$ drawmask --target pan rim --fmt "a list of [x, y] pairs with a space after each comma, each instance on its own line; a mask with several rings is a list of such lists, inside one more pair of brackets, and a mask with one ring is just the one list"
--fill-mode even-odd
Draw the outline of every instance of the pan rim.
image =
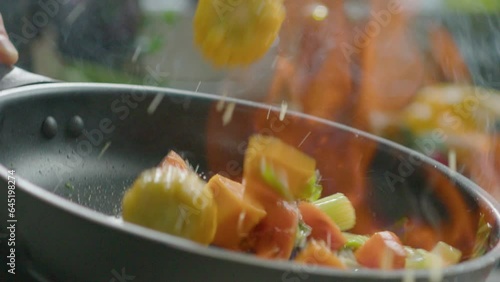
[[[108, 216], [86, 207], [79, 205], [50, 192], [32, 183], [20, 176], [16, 176], [18, 184], [16, 188], [63, 211], [87, 221], [121, 232], [129, 234], [183, 251], [216, 259], [229, 261], [256, 267], [268, 268], [285, 272], [289, 271], [296, 272], [298, 264], [288, 261], [274, 261], [264, 260], [251, 255], [202, 246], [192, 241], [156, 231], [130, 223], [117, 221], [114, 217]], [[165, 95], [183, 95], [197, 99], [207, 99], [215, 101], [223, 99], [228, 102], [233, 102], [239, 105], [268, 110], [270, 106], [265, 104], [200, 92], [150, 86], [104, 83], [47, 83], [49, 84], [30, 85], [8, 90], [0, 91], [0, 106], [3, 100], [13, 95], [17, 98], [45, 93], [49, 91], [54, 94], [65, 92], [72, 90], [97, 91], [118, 90], [129, 91], [133, 89], [144, 91], [148, 93], [161, 93]], [[495, 215], [496, 224], [500, 227], [500, 206], [494, 198], [466, 177], [453, 172], [446, 166], [418, 152], [391, 141], [357, 129], [331, 121], [301, 113], [287, 110], [287, 115], [291, 115], [312, 120], [371, 140], [405, 154], [412, 154], [417, 156], [426, 163], [435, 167], [442, 175], [455, 180], [475, 199], [489, 209]], [[355, 271], [336, 270], [332, 268], [300, 265], [300, 270], [308, 274], [332, 277], [359, 278], [402, 279], [409, 270], [395, 270], [389, 271], [366, 269]], [[443, 277], [452, 276], [475, 271], [497, 263], [500, 258], [500, 242], [486, 254], [478, 258], [445, 268], [442, 272]], [[430, 277], [429, 269], [412, 271], [416, 279], [424, 279]], [[0, 163], [0, 177], [7, 180], [7, 167]], [[279, 107], [271, 106], [271, 109], [279, 111]]]

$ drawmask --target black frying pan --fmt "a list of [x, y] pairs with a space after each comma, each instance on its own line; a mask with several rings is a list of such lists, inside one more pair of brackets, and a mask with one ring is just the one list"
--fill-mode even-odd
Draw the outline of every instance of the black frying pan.
[[[239, 178], [242, 158], [241, 149], [249, 135], [256, 132], [289, 137], [288, 142], [300, 145], [302, 150], [322, 160], [328, 160], [327, 152], [348, 151], [351, 142], [374, 147], [374, 155], [362, 175], [366, 204], [371, 210], [373, 224], [386, 228], [405, 216], [429, 223], [438, 232], [446, 225], [460, 225], [443, 198], [438, 196], [439, 187], [446, 184], [465, 205], [464, 213], [477, 221], [479, 213], [483, 213], [493, 227], [488, 246], [489, 252], [480, 258], [465, 262], [444, 270], [445, 281], [484, 281], [500, 256], [500, 217], [497, 205], [493, 199], [470, 181], [428, 158], [390, 142], [338, 124], [296, 113], [288, 113], [283, 123], [278, 120], [279, 109], [270, 109], [270, 118], [255, 122], [256, 113], [268, 113], [268, 106], [237, 100], [232, 122], [222, 126], [221, 115], [214, 108], [220, 97], [178, 90], [141, 86], [83, 83], [49, 83], [49, 79], [15, 70], [3, 69], [0, 87], [7, 90], [0, 91], [0, 229], [5, 234], [8, 223], [7, 201], [8, 171], [15, 170], [16, 270], [38, 281], [324, 281], [401, 281], [404, 273], [400, 271], [387, 272], [371, 270], [353, 272], [315, 267], [305, 267], [286, 262], [260, 260], [252, 256], [199, 246], [194, 243], [117, 220], [124, 191], [142, 170], [157, 165], [169, 150], [174, 149], [207, 174], [223, 172], [234, 178]], [[335, 171], [351, 172], [342, 170], [349, 161], [332, 158], [330, 162], [318, 162], [320, 171], [333, 171], [331, 175], [323, 174], [325, 190], [331, 192], [349, 188], [335, 181]], [[409, 173], [401, 173], [401, 165], [405, 160], [411, 160], [413, 170]], [[389, 185], [385, 176], [389, 173], [401, 176], [402, 180]], [[417, 281], [428, 281], [429, 272], [416, 272]], [[152, 100], [162, 98], [155, 112], [148, 113]], [[2, 240], [2, 257], [9, 253], [4, 236]], [[29, 280], [8, 274], [2, 269], [5, 279]], [[359, 170], [353, 170], [351, 179], [359, 176]], [[322, 148], [317, 142], [324, 139], [328, 141]], [[310, 138], [302, 139], [308, 131]], [[459, 241], [463, 234], [455, 234]]]

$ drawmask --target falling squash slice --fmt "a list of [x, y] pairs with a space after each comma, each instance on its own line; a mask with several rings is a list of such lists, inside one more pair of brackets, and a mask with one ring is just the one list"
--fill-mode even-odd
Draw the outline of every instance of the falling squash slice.
[[283, 0], [200, 0], [194, 18], [194, 40], [204, 57], [217, 67], [243, 66], [251, 64], [265, 55], [275, 40], [285, 16], [285, 9], [283, 5]]

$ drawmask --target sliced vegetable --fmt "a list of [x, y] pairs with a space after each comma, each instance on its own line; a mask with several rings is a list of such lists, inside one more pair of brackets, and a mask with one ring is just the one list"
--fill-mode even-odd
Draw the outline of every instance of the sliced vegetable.
[[307, 239], [311, 233], [311, 227], [306, 224], [305, 224], [303, 220], [299, 220], [299, 222], [296, 236], [295, 241], [295, 247], [298, 248], [303, 248], [306, 246], [307, 240]]
[[304, 199], [308, 200], [317, 197], [321, 190], [321, 186], [316, 184], [316, 164], [315, 160], [291, 146], [276, 138], [259, 135], [255, 135], [250, 138], [248, 147], [245, 154], [244, 169], [244, 174], [245, 184], [250, 192], [263, 184], [268, 187], [277, 195], [288, 201], [293, 200]]
[[356, 218], [355, 211], [353, 206], [349, 200], [343, 193], [337, 193], [321, 199], [314, 202], [314, 204], [326, 213], [337, 225], [342, 231], [348, 230], [354, 227], [356, 222]]
[[360, 235], [343, 232], [343, 234], [347, 241], [346, 242], [343, 247], [344, 248], [353, 249], [351, 250], [356, 250], [366, 243], [366, 242], [369, 238], [369, 236]]
[[436, 244], [436, 245], [431, 252], [421, 249], [416, 249], [408, 247], [404, 247], [408, 255], [405, 262], [405, 267], [409, 269], [437, 269], [445, 267], [459, 262], [461, 257], [461, 252], [457, 249], [441, 241]]
[[299, 197], [301, 198], [299, 199], [304, 199], [310, 201], [314, 201], [318, 200], [321, 196], [322, 191], [322, 187], [319, 183], [320, 176], [318, 171], [317, 169], [315, 175], [311, 178], [309, 180], [303, 192], [303, 195]]
[[147, 170], [140, 175], [125, 194], [123, 200], [123, 220], [140, 225], [159, 231], [193, 240], [202, 244], [208, 244], [212, 242], [216, 231], [217, 209], [211, 191], [195, 173], [181, 169], [175, 166], [167, 166], [163, 168], [155, 168]]
[[416, 269], [414, 270], [420, 269], [439, 268], [443, 268], [443, 260], [437, 255], [422, 249], [415, 249], [407, 247], [405, 249], [407, 252], [407, 257], [405, 261], [405, 268], [410, 269]]
[[492, 230], [492, 226], [485, 220], [484, 215], [485, 214], [481, 214], [480, 217], [478, 225], [478, 229], [472, 254], [472, 258], [475, 258], [481, 256], [486, 253], [486, 252], [488, 248], [488, 242]]
[[436, 255], [440, 257], [443, 261], [445, 266], [456, 264], [460, 261], [462, 255], [461, 251], [455, 248], [444, 242], [440, 241], [436, 245], [431, 252], [431, 253]]
[[221, 247], [229, 249], [236, 250], [240, 248], [240, 243], [249, 233], [266, 215], [266, 211], [259, 204], [255, 203], [252, 199], [244, 198], [244, 186], [240, 183], [231, 180], [220, 175], [214, 175], [208, 183], [208, 188], [212, 191], [217, 209], [217, 229], [212, 244]]
[[358, 262], [362, 265], [369, 268], [388, 269], [400, 269], [405, 267], [405, 261], [407, 253], [398, 237], [393, 232], [386, 231], [376, 233], [370, 237], [363, 246], [362, 246], [355, 252], [355, 256]]
[[311, 203], [307, 202], [299, 202], [299, 209], [302, 216], [304, 223], [311, 227], [311, 233], [309, 237], [310, 239], [314, 239], [326, 242], [331, 249], [332, 250], [338, 250], [347, 242], [345, 238], [341, 232], [338, 226], [333, 222], [329, 216], [315, 205]]
[[330, 249], [325, 242], [321, 241], [311, 240], [302, 251], [299, 252], [295, 259], [295, 261], [302, 263], [315, 265], [319, 265], [332, 267], [341, 269], [345, 269], [347, 268], [344, 264]]
[[293, 198], [286, 182], [286, 174], [282, 171], [281, 175], [281, 179], [277, 176], [277, 172], [275, 170], [271, 165], [267, 164], [266, 160], [263, 157], [261, 160], [261, 174], [264, 181], [267, 184], [272, 188], [285, 199], [292, 202]]
[[258, 60], [266, 53], [273, 43], [280, 29], [285, 16], [285, 12], [282, 0], [199, 0], [194, 19], [194, 39], [196, 44], [201, 50], [204, 56], [216, 66], [229, 66], [248, 65]]
[[163, 159], [159, 165], [159, 167], [163, 168], [167, 166], [171, 165], [183, 170], [189, 170], [190, 168], [189, 166], [183, 158], [175, 152], [174, 151], [170, 151], [167, 156]]
[[266, 206], [267, 215], [252, 231], [248, 237], [246, 243], [250, 251], [254, 252], [257, 256], [265, 258], [283, 259], [288, 260], [292, 253], [294, 247], [299, 221], [299, 214], [297, 208], [294, 203], [289, 203], [282, 200], [273, 203]]

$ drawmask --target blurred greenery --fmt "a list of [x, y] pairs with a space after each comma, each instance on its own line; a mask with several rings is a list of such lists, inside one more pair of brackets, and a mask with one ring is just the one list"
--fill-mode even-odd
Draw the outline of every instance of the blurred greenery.
[[164, 22], [170, 25], [172, 25], [176, 24], [179, 18], [179, 16], [177, 12], [173, 11], [168, 11], [163, 14], [163, 18]]
[[150, 39], [149, 44], [147, 52], [149, 54], [155, 53], [159, 51], [163, 48], [164, 44], [163, 37], [159, 36], [155, 36], [151, 38]]
[[75, 64], [67, 64], [65, 67], [65, 75], [68, 81], [93, 82], [111, 83], [136, 84], [144, 84], [140, 74], [134, 74], [116, 69], [111, 68], [98, 64], [87, 62]]
[[445, 2], [448, 7], [452, 9], [455, 9], [468, 12], [500, 12], [500, 0], [446, 0]]

